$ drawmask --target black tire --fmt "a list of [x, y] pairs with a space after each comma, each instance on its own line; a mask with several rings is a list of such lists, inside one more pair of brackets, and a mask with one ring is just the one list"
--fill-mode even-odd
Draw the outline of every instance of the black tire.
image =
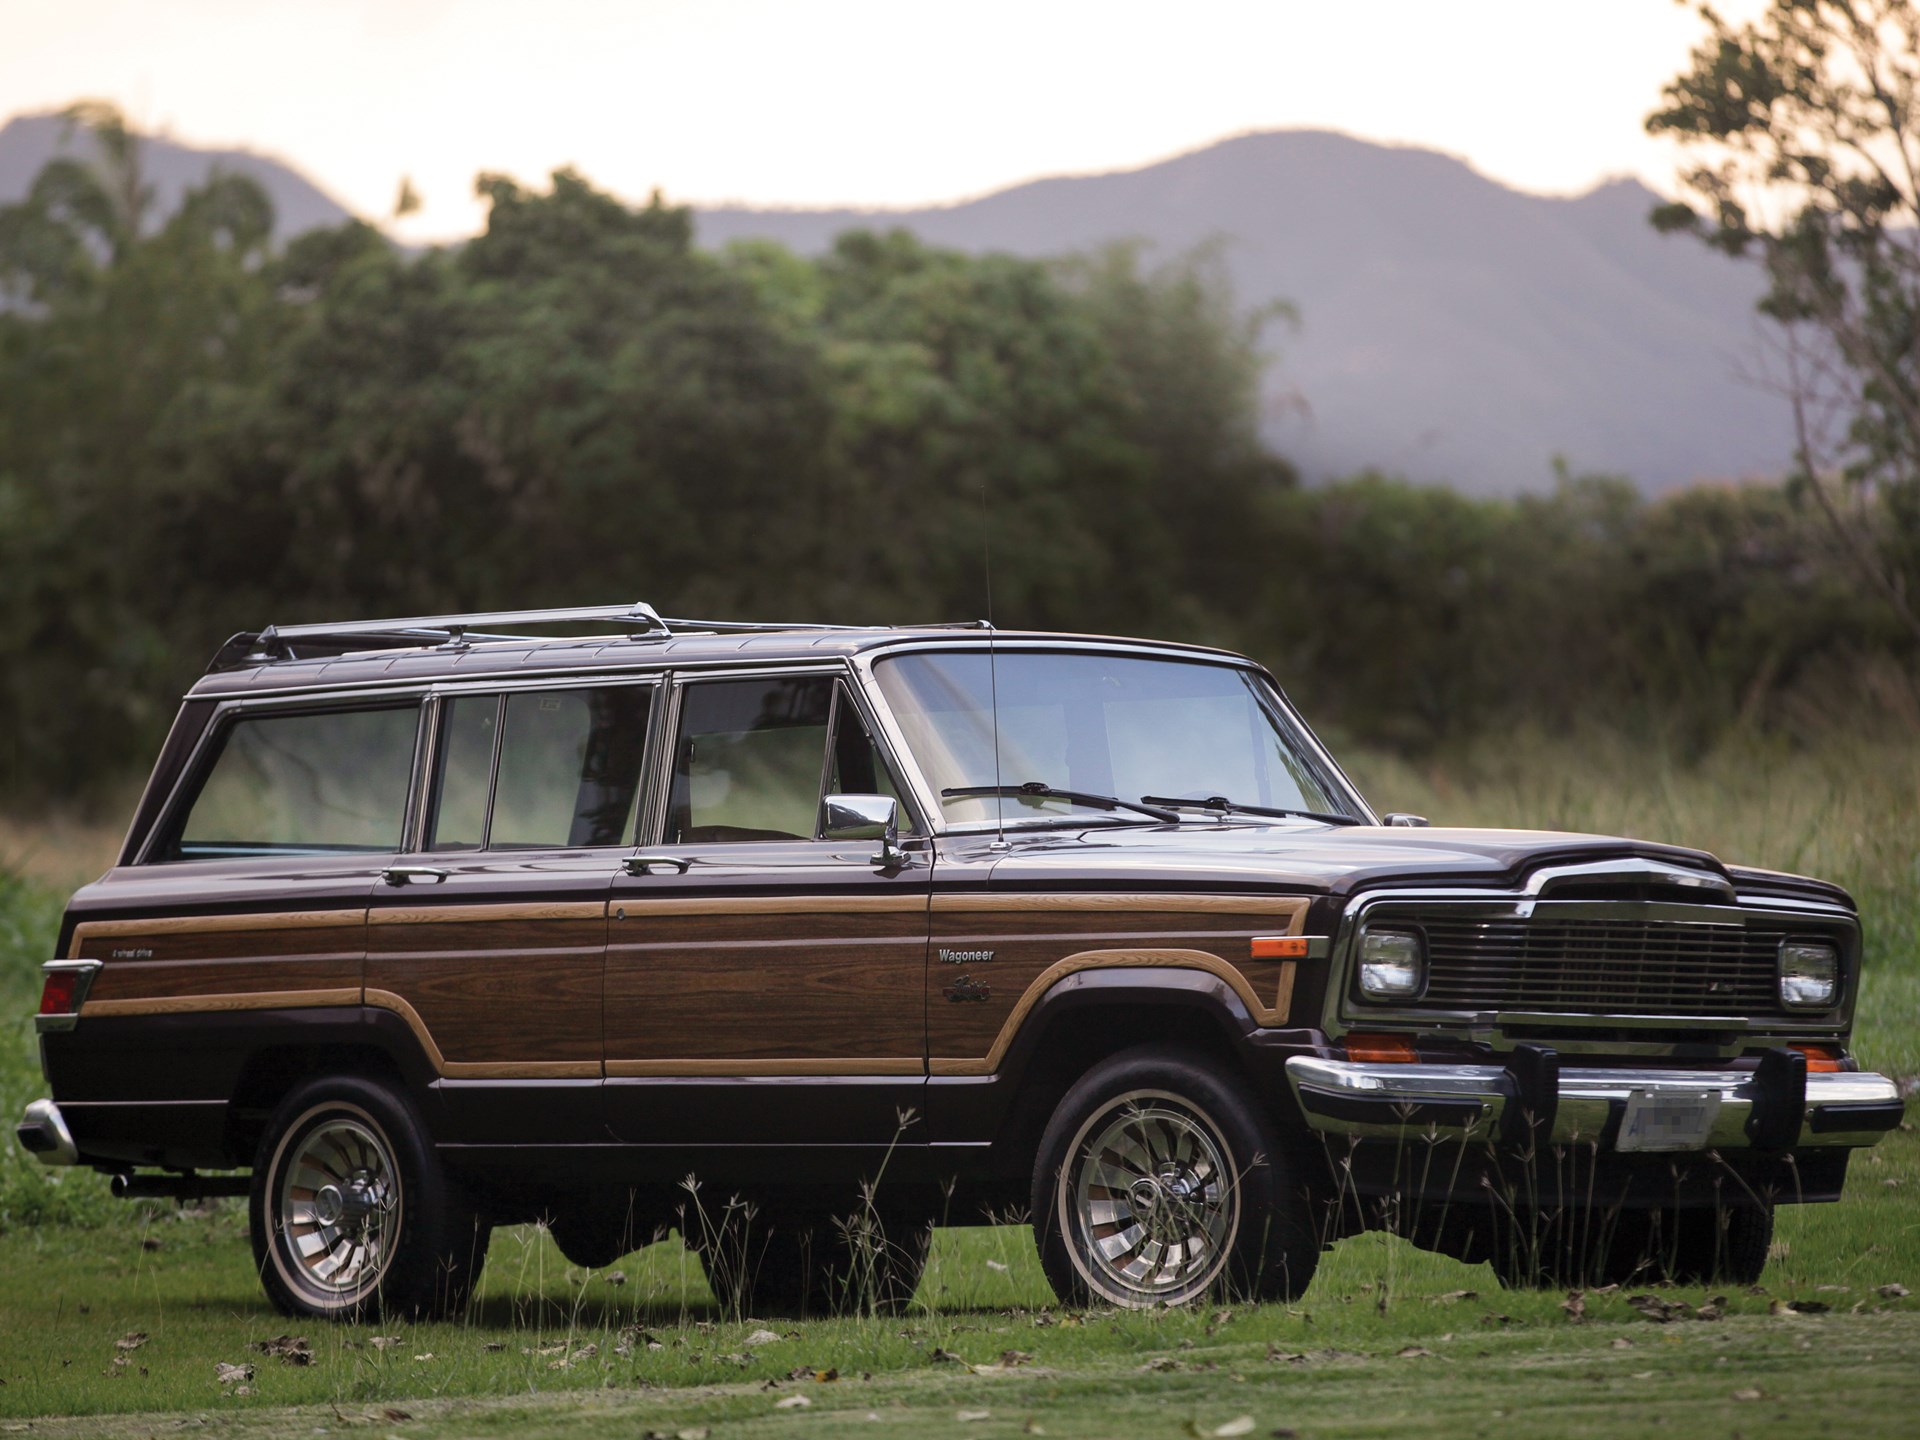
[[1506, 1288], [1580, 1288], [1609, 1285], [1692, 1284], [1750, 1285], [1757, 1282], [1768, 1258], [1773, 1228], [1772, 1206], [1746, 1206], [1604, 1211], [1575, 1208], [1534, 1219], [1522, 1214], [1487, 1257]]
[[339, 1075], [298, 1084], [280, 1103], [266, 1128], [255, 1159], [250, 1200], [250, 1229], [256, 1267], [270, 1301], [285, 1314], [335, 1320], [430, 1316], [462, 1310], [484, 1262], [491, 1228], [464, 1188], [444, 1171], [417, 1112], [405, 1099], [374, 1080]]
[[[1148, 1045], [1114, 1055], [1086, 1073], [1061, 1100], [1039, 1142], [1030, 1201], [1037, 1247], [1048, 1280], [1062, 1302], [1144, 1308], [1179, 1304], [1215, 1295], [1255, 1299], [1291, 1299], [1306, 1290], [1321, 1251], [1300, 1178], [1271, 1126], [1240, 1084], [1198, 1054]], [[1179, 1251], [1173, 1267], [1161, 1260]]]
[[931, 1242], [931, 1224], [922, 1218], [902, 1213], [877, 1214], [852, 1204], [841, 1214], [791, 1209], [763, 1210], [726, 1231], [693, 1243], [718, 1301], [728, 1314], [795, 1318], [898, 1313], [908, 1306], [923, 1274]]

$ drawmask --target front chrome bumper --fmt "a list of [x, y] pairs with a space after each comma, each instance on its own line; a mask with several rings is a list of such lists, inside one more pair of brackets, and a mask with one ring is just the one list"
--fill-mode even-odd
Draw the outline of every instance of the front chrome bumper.
[[59, 1166], [77, 1164], [79, 1157], [78, 1149], [58, 1107], [51, 1099], [41, 1099], [28, 1103], [21, 1122], [16, 1126], [16, 1136], [22, 1146], [45, 1164]]
[[1749, 1071], [1566, 1067], [1549, 1058], [1546, 1067], [1352, 1062], [1297, 1055], [1286, 1062], [1287, 1078], [1309, 1124], [1317, 1131], [1359, 1137], [1414, 1139], [1431, 1133], [1445, 1139], [1594, 1145], [1613, 1150], [1628, 1103], [1635, 1097], [1663, 1093], [1717, 1098], [1717, 1106], [1700, 1149], [1784, 1149], [1869, 1146], [1900, 1123], [1905, 1107], [1893, 1080], [1871, 1073], [1813, 1073], [1784, 1062]]

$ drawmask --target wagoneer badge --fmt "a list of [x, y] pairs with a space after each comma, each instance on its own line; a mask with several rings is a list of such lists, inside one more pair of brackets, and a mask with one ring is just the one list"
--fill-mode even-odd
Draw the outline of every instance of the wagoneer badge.
[[938, 959], [943, 963], [959, 965], [990, 962], [994, 958], [995, 952], [989, 949], [968, 950], [941, 948], [938, 952]]

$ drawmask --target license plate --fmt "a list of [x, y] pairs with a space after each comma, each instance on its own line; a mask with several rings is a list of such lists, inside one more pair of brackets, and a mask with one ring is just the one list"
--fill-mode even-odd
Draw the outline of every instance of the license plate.
[[1719, 1092], [1634, 1091], [1629, 1095], [1616, 1144], [1616, 1151], [1676, 1151], [1704, 1149], [1721, 1103]]

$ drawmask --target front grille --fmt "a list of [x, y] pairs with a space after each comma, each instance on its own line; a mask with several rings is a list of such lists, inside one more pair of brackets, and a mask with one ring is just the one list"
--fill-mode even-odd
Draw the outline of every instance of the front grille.
[[1743, 924], [1632, 919], [1490, 919], [1421, 917], [1428, 945], [1428, 983], [1422, 1004], [1446, 1009], [1535, 1011], [1609, 1015], [1733, 1016], [1778, 1013], [1776, 963], [1783, 931], [1751, 928]]

